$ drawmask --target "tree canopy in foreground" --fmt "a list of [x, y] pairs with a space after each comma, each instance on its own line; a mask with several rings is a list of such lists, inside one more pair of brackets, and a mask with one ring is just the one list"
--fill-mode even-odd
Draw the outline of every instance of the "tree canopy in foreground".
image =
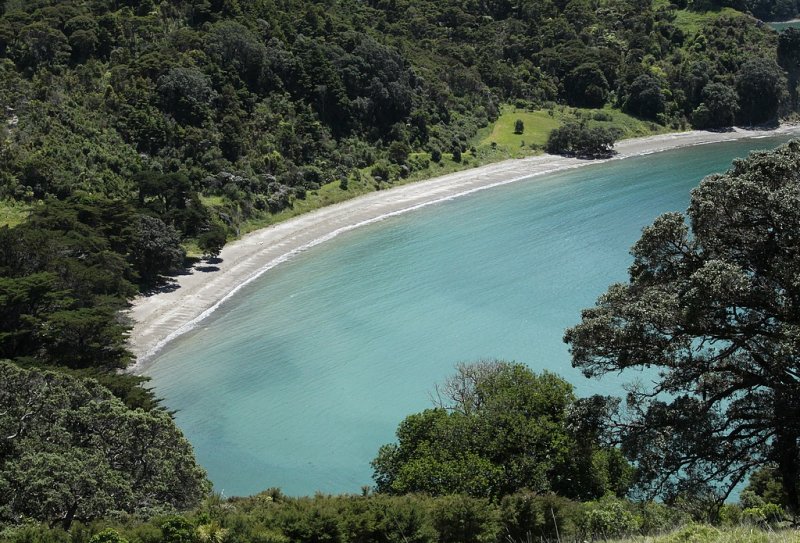
[[524, 489], [582, 499], [596, 498], [610, 492], [622, 495], [627, 489], [630, 468], [616, 449], [603, 448], [598, 445], [598, 422], [606, 404], [596, 398], [578, 400], [574, 395], [572, 385], [552, 373], [536, 374], [522, 364], [492, 361], [458, 365], [456, 374], [437, 389], [437, 408], [408, 416], [397, 429], [398, 443], [382, 446], [373, 464], [378, 491], [396, 494], [420, 492], [436, 495], [463, 493], [478, 497], [499, 497]]
[[45, 521], [68, 528], [74, 520], [91, 520], [116, 512], [150, 512], [195, 507], [210, 490], [204, 472], [195, 462], [190, 444], [181, 434], [167, 412], [160, 410], [130, 410], [95, 380], [81, 379], [54, 372], [23, 369], [9, 362], [0, 362], [0, 516], [0, 523], [16, 523], [25, 519]]
[[789, 508], [797, 513], [800, 494], [798, 490], [800, 419], [800, 186], [800, 141], [795, 140], [771, 152], [757, 152], [735, 163], [727, 173], [709, 176], [693, 191], [688, 213], [665, 213], [646, 229], [631, 251], [634, 257], [627, 283], [611, 285], [593, 308], [584, 310], [581, 323], [566, 332], [565, 341], [570, 344], [574, 365], [590, 377], [631, 368], [648, 368], [655, 381], [653, 387], [631, 387], [625, 412], [618, 421], [623, 452], [638, 464], [638, 484], [650, 494], [670, 498], [685, 492], [709, 491], [722, 499], [755, 468], [774, 463], [781, 478]]

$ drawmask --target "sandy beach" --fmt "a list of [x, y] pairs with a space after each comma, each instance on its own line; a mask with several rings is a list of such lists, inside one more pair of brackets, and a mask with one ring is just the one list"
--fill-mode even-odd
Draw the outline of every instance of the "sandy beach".
[[[155, 294], [134, 299], [129, 313], [134, 323], [129, 342], [137, 362], [130, 369], [135, 373], [145, 370], [147, 361], [170, 341], [190, 330], [244, 286], [269, 270], [307, 249], [331, 239], [343, 232], [399, 214], [485, 189], [533, 177], [602, 162], [548, 155], [509, 160], [368, 194], [305, 214], [287, 221], [249, 234], [225, 246], [220, 255], [221, 262], [213, 265], [217, 270], [209, 271], [210, 265], [202, 262], [188, 274], [176, 276], [174, 287]], [[683, 147], [753, 137], [800, 133], [799, 126], [783, 126], [775, 130], [736, 130], [727, 132], [696, 131], [624, 140], [616, 144], [617, 155], [607, 160], [618, 160]]]

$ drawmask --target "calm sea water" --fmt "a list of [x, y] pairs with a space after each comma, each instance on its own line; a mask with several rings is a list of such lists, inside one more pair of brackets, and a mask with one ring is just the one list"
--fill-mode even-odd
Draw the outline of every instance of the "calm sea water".
[[774, 147], [786, 139], [769, 138], [703, 146], [588, 167], [482, 192], [364, 227], [310, 250], [251, 284], [194, 332], [180, 338], [161, 354], [148, 372], [157, 393], [166, 401], [216, 486], [227, 495], [244, 495], [279, 486], [288, 494], [355, 492], [372, 481], [369, 463], [381, 444], [393, 441], [395, 427], [406, 415], [431, 406], [428, 395], [434, 384], [452, 372], [454, 363], [492, 357], [523, 362], [536, 370], [549, 369], [574, 382], [579, 395], [622, 392], [620, 377], [589, 381], [571, 367], [562, 336], [565, 328], [578, 322], [581, 308], [590, 306], [611, 282], [624, 280], [631, 260], [628, 251], [646, 225], [662, 212], [686, 209], [690, 191], [706, 174], [727, 169], [734, 157], [745, 156], [750, 149]]
[[779, 32], [781, 32], [788, 28], [800, 28], [800, 21], [792, 21], [790, 22], [772, 22], [768, 23], [772, 28]]

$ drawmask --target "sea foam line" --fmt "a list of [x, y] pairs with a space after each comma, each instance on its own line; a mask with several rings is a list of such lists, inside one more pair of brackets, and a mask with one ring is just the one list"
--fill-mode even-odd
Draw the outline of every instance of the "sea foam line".
[[[760, 139], [788, 133], [795, 130], [797, 126], [784, 126], [771, 132], [750, 135], [745, 132], [736, 132], [730, 138], [695, 141], [687, 139], [684, 145], [668, 145], [664, 148], [658, 148], [632, 153], [622, 153], [605, 159], [580, 161], [576, 163], [555, 165], [551, 168], [489, 183], [392, 211], [351, 224], [343, 226], [274, 258], [241, 281], [208, 308], [167, 335], [144, 352], [128, 370], [134, 373], [140, 372], [147, 361], [160, 352], [165, 346], [179, 337], [193, 330], [204, 320], [210, 316], [242, 289], [275, 267], [288, 261], [311, 248], [331, 240], [344, 233], [397, 216], [494, 188], [536, 178], [541, 176], [613, 161], [645, 156], [670, 150], [742, 139]], [[655, 136], [671, 142], [683, 139], [687, 133], [668, 136]]]

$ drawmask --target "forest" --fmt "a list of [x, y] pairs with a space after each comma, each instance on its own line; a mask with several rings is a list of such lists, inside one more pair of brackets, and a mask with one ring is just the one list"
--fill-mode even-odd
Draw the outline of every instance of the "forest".
[[[140, 522], [135, 541], [184, 541], [181, 530], [224, 530], [234, 540], [236, 518], [224, 504], [206, 500], [209, 486], [188, 445], [144, 380], [123, 371], [132, 361], [125, 341], [130, 325], [122, 312], [134, 295], [156, 289], [195, 258], [217, 255], [225, 242], [250, 229], [273, 223], [326, 193], [340, 199], [454, 168], [507, 157], [498, 147], [475, 145], [475, 135], [496, 121], [506, 105], [526, 111], [551, 111], [567, 107], [598, 110], [597, 120], [618, 109], [660, 130], [773, 124], [797, 112], [800, 69], [800, 32], [791, 29], [779, 35], [758, 19], [790, 18], [800, 11], [796, 2], [665, 2], [658, 0], [117, 0], [1, 0], [0, 5], [0, 245], [0, 435], [0, 536], [24, 541], [94, 538], [92, 522]], [[567, 483], [549, 484], [547, 474], [522, 482], [499, 476], [509, 458], [479, 454], [453, 469], [487, 475], [462, 486], [421, 487], [387, 448], [376, 459], [378, 497], [362, 503], [357, 498], [293, 500], [274, 492], [238, 502], [234, 509], [270, 502], [276, 506], [260, 537], [242, 528], [241, 541], [344, 541], [379, 538], [329, 520], [336, 510], [353, 511], [352, 522], [394, 541], [418, 532], [420, 541], [474, 540], [447, 532], [455, 510], [486, 514], [474, 541], [493, 541], [524, 513], [549, 530], [543, 511], [558, 514], [561, 506], [586, 512], [581, 500], [605, 500], [622, 516], [646, 519], [623, 500], [630, 464], [594, 435], [585, 445], [584, 468], [605, 466], [595, 478], [586, 473], [586, 492], [569, 494]], [[589, 130], [578, 119], [563, 126], [549, 151], [607, 152], [618, 134], [614, 126]], [[589, 338], [579, 326], [569, 336], [589, 352], [577, 362], [594, 371]], [[422, 421], [444, 429], [451, 420], [442, 410], [420, 415]], [[777, 500], [754, 499], [753, 506], [796, 507], [792, 493]], [[410, 524], [398, 532], [386, 523], [386, 509]], [[587, 526], [576, 516], [571, 521], [578, 535]], [[193, 508], [189, 518], [167, 516]], [[433, 497], [402, 497], [420, 492]]]

